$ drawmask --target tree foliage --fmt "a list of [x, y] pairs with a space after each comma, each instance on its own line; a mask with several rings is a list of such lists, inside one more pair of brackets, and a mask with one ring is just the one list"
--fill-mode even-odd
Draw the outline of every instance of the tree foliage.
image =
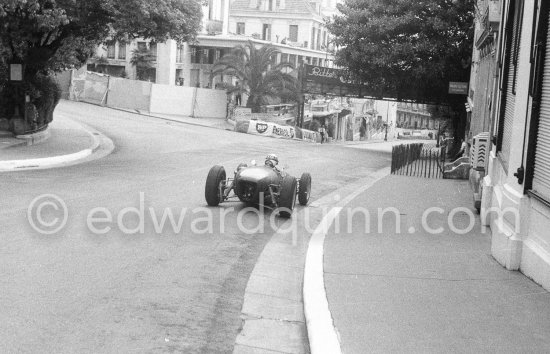
[[151, 52], [151, 50], [145, 47], [138, 47], [132, 51], [132, 55], [130, 63], [136, 67], [137, 76], [138, 80], [147, 80], [148, 76], [148, 71], [154, 67], [154, 63], [157, 57]]
[[199, 0], [120, 0], [0, 0], [0, 50], [5, 62], [16, 60], [26, 63], [26, 73], [31, 76], [39, 72], [59, 71], [65, 68], [84, 63], [93, 53], [96, 46], [108, 39], [119, 40], [130, 40], [136, 38], [151, 38], [160, 43], [170, 38], [180, 41], [187, 41], [194, 38], [200, 25], [201, 15]]
[[[201, 14], [201, 6], [199, 0], [8, 0], [0, 0], [0, 116], [11, 117], [18, 116], [25, 110], [21, 92], [29, 93], [31, 102], [38, 111], [38, 125], [46, 124], [52, 120], [52, 114], [59, 97], [57, 85], [48, 75], [54, 72], [84, 64], [94, 53], [97, 46], [110, 40], [129, 41], [135, 38], [150, 39], [157, 42], [162, 42], [170, 38], [180, 41], [193, 40], [200, 26]], [[7, 70], [9, 62], [17, 62], [25, 64], [24, 83], [16, 87], [7, 82]]]
[[285, 100], [296, 100], [299, 95], [298, 83], [295, 77], [290, 74], [285, 72], [286, 68], [293, 69], [293, 65], [288, 62], [282, 62], [275, 64], [277, 55], [281, 53], [279, 49], [269, 44], [264, 45], [258, 48], [250, 40], [247, 44], [234, 47], [229, 54], [227, 54], [214, 63], [212, 74], [214, 76], [222, 74], [236, 76], [239, 81], [239, 85], [235, 90], [241, 93], [248, 93], [247, 107], [252, 108], [252, 112], [258, 112], [261, 105], [268, 104], [270, 99], [277, 98]]
[[334, 43], [340, 48], [336, 56], [336, 64], [348, 68], [355, 77], [365, 83], [381, 97], [395, 97], [401, 99], [421, 99], [427, 101], [446, 102], [450, 99], [447, 94], [449, 81], [468, 81], [473, 38], [474, 0], [424, 0], [420, 1], [402, 0], [346, 0], [337, 6], [342, 15], [334, 16], [327, 26], [334, 36]]

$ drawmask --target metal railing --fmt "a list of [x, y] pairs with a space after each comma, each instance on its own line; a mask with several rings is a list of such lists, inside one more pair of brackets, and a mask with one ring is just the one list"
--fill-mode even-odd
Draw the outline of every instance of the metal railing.
[[431, 178], [443, 178], [443, 174], [445, 158], [445, 147], [437, 147], [433, 144], [413, 143], [415, 144], [405, 144], [393, 146], [392, 153], [391, 174]]

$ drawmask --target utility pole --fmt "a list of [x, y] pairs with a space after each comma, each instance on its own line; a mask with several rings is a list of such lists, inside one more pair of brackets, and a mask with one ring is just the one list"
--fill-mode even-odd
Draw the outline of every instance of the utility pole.
[[389, 110], [390, 104], [388, 100], [387, 103], [387, 108], [386, 115], [385, 132], [385, 136], [384, 141], [387, 141], [388, 125]]

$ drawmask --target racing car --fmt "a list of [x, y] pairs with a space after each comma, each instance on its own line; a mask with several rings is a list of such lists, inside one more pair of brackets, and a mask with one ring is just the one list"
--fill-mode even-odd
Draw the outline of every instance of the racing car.
[[311, 175], [305, 171], [300, 178], [294, 177], [283, 170], [279, 170], [273, 163], [268, 163], [270, 157], [276, 155], [268, 155], [265, 165], [257, 165], [254, 160], [250, 165], [243, 163], [239, 164], [232, 178], [227, 178], [225, 168], [220, 165], [213, 166], [208, 173], [205, 186], [205, 198], [208, 206], [216, 206], [220, 203], [232, 199], [238, 199], [246, 204], [267, 206], [277, 210], [282, 218], [290, 218], [297, 199], [300, 204], [305, 206], [309, 201], [311, 190]]

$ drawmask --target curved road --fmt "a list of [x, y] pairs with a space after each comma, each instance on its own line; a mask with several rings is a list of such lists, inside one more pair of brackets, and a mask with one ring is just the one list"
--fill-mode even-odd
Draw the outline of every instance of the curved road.
[[[269, 226], [270, 210], [261, 215], [251, 211], [243, 213], [241, 203], [227, 203], [218, 208], [207, 208], [204, 199], [204, 178], [212, 164], [223, 164], [230, 174], [239, 162], [255, 159], [262, 163], [265, 155], [274, 151], [290, 173], [298, 176], [305, 170], [313, 175], [312, 200], [388, 165], [390, 155], [328, 144], [322, 145], [266, 138], [167, 121], [80, 103], [62, 102], [55, 112], [96, 128], [114, 141], [116, 148], [112, 154], [102, 159], [63, 168], [0, 174], [3, 191], [0, 216], [0, 352], [111, 353], [163, 353], [170, 352], [203, 353], [231, 352], [241, 325], [240, 315], [245, 287], [258, 255], [275, 231]], [[31, 228], [27, 219], [27, 207], [37, 197], [45, 193], [57, 196], [68, 206], [68, 222], [61, 231], [53, 235], [42, 235]], [[264, 233], [247, 233], [259, 224], [259, 216], [268, 223]], [[174, 225], [167, 219], [161, 228], [162, 215], [168, 212], [174, 215]], [[90, 211], [96, 217], [94, 233], [88, 225]], [[53, 220], [57, 215], [45, 215], [45, 221]], [[176, 225], [183, 214], [182, 225]], [[282, 221], [275, 217], [275, 225]]]

